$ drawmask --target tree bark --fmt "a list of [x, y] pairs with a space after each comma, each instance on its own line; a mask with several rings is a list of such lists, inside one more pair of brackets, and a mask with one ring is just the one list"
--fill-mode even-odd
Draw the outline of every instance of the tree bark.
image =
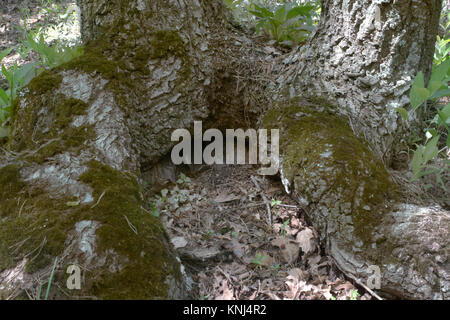
[[338, 112], [348, 117], [353, 129], [370, 143], [375, 153], [389, 165], [399, 147], [405, 148], [405, 136], [411, 132], [411, 123], [405, 125], [396, 109], [400, 107], [408, 109], [410, 84], [418, 71], [422, 71], [428, 78], [431, 72], [435, 41], [438, 30], [442, 1], [438, 0], [417, 1], [401, 0], [397, 1], [373, 0], [356, 1], [338, 0], [324, 0], [321, 19], [317, 31], [306, 47], [299, 49], [300, 62], [287, 81], [291, 95], [305, 95], [322, 97], [340, 108]]
[[[376, 264], [382, 269], [382, 292], [409, 298], [448, 298], [448, 213], [439, 208], [433, 210], [405, 203], [401, 192], [392, 192], [389, 174], [368, 148], [372, 147], [377, 156], [391, 157], [393, 136], [403, 133], [393, 107], [405, 105], [408, 86], [417, 70], [429, 71], [431, 58], [430, 45], [437, 32], [438, 1], [361, 1], [324, 1], [324, 13], [318, 30], [309, 44], [288, 59], [296, 68], [293, 74], [276, 74], [285, 64], [275, 65], [272, 73], [279, 77], [275, 83], [263, 70], [264, 49], [232, 25], [229, 14], [220, 0], [145, 0], [133, 1], [79, 0], [85, 51], [81, 57], [36, 78], [29, 84], [14, 108], [12, 136], [0, 164], [0, 296], [8, 297], [24, 290], [37, 290], [40, 280], [50, 274], [54, 258], [58, 258], [53, 297], [62, 299], [66, 279], [65, 270], [72, 264], [80, 265], [87, 273], [81, 291], [69, 291], [69, 297], [122, 298], [186, 298], [185, 275], [159, 221], [145, 210], [141, 187], [143, 174], [169, 153], [174, 143], [169, 140], [174, 129], [191, 128], [194, 120], [204, 120], [205, 127], [230, 128], [254, 126], [264, 107], [279, 105], [265, 115], [262, 123], [269, 127], [281, 127], [282, 180], [289, 192], [310, 211], [311, 220], [321, 233], [329, 252], [343, 271], [357, 278], [367, 277], [367, 265]], [[348, 123], [358, 133], [365, 132], [367, 142], [355, 136]], [[276, 83], [281, 84], [278, 101], [274, 101]], [[409, 44], [409, 33], [421, 35]], [[424, 230], [418, 243], [412, 235]], [[421, 9], [420, 14], [410, 14], [412, 9]], [[298, 96], [309, 96], [312, 101]]]

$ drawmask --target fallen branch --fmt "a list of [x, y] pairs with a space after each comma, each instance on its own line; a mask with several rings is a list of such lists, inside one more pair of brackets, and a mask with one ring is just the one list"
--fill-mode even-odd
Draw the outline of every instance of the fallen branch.
[[270, 207], [270, 203], [266, 197], [264, 193], [260, 187], [255, 176], [251, 176], [251, 179], [260, 193], [266, 206], [268, 217], [268, 221], [270, 226], [272, 226], [272, 216]]
[[365, 285], [358, 279], [350, 274], [349, 273], [348, 277], [355, 281], [358, 285], [362, 286], [366, 291], [374, 297], [378, 299], [379, 300], [384, 300], [379, 296], [375, 293], [375, 292]]

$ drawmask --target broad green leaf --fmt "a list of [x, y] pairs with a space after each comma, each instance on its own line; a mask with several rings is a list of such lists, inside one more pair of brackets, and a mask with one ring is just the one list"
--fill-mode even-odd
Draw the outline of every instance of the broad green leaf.
[[411, 104], [414, 111], [419, 107], [430, 97], [430, 93], [428, 89], [421, 87], [412, 87], [411, 89], [410, 98]]
[[10, 98], [8, 94], [1, 88], [0, 89], [0, 102], [4, 104], [5, 106], [9, 106], [10, 104]]
[[423, 152], [425, 148], [425, 147], [420, 145], [417, 148], [414, 152], [414, 154], [411, 165], [414, 176], [415, 177], [420, 172], [422, 168], [423, 158]]
[[280, 24], [284, 23], [286, 14], [286, 6], [282, 5], [279, 9], [276, 10], [274, 17], [276, 21]]
[[449, 102], [442, 110], [438, 110], [439, 119], [438, 124], [440, 125], [447, 124], [445, 125], [450, 125], [450, 104]]
[[7, 56], [8, 56], [13, 49], [14, 48], [8, 48], [0, 52], [0, 62]]
[[440, 89], [445, 85], [442, 81], [430, 80], [428, 87], [428, 91], [429, 90], [431, 95], [433, 95]]
[[314, 6], [310, 5], [304, 5], [306, 6], [301, 6], [295, 7], [288, 12], [287, 15], [287, 20], [289, 20], [296, 17], [300, 15], [306, 16], [310, 16], [311, 12], [314, 8]]
[[402, 117], [404, 121], [405, 119], [405, 122], [408, 118], [408, 111], [407, 113], [406, 109], [402, 108], [401, 109], [400, 107], [395, 109]]
[[416, 87], [423, 88], [425, 87], [425, 83], [423, 74], [420, 70], [414, 79], [413, 84], [412, 82], [412, 87]]
[[438, 146], [437, 148], [437, 143], [440, 137], [441, 136], [436, 136], [426, 144], [425, 149], [423, 155], [423, 160], [424, 164], [428, 163], [430, 160], [436, 157], [439, 151]]
[[429, 99], [438, 99], [442, 97], [449, 96], [450, 94], [450, 88], [447, 87], [446, 89], [440, 90], [435, 93], [431, 96], [430, 95]]
[[432, 81], [438, 82], [442, 82], [443, 80], [447, 75], [449, 71], [450, 67], [450, 59], [447, 59], [447, 60], [443, 62], [437, 66], [433, 68], [432, 74], [430, 80], [430, 82], [434, 82]]
[[23, 86], [27, 85], [37, 74], [38, 71], [37, 71], [39, 64], [38, 62], [33, 62], [24, 65], [15, 72], [15, 77], [17, 81], [21, 81]]

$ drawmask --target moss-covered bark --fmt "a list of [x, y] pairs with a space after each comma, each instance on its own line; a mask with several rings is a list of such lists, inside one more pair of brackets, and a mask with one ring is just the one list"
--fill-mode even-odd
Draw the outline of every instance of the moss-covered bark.
[[[450, 224], [447, 213], [443, 210], [402, 204], [406, 199], [403, 188], [394, 183], [382, 162], [375, 157], [368, 147], [365, 141], [356, 137], [345, 119], [335, 115], [335, 108], [319, 100], [311, 101], [303, 99], [296, 99], [284, 105], [268, 112], [263, 119], [264, 128], [280, 128], [281, 176], [285, 187], [306, 210], [314, 225], [319, 231], [328, 251], [341, 269], [346, 273], [358, 278], [365, 283], [370, 275], [367, 271], [370, 265], [378, 266], [382, 273], [381, 292], [402, 297], [415, 298], [442, 299], [447, 298], [450, 284], [444, 275], [449, 263], [440, 257], [448, 255], [449, 240], [447, 235]], [[435, 221], [422, 215], [425, 212], [434, 217]], [[421, 240], [413, 239], [415, 233]], [[434, 246], [434, 252], [428, 250]]]

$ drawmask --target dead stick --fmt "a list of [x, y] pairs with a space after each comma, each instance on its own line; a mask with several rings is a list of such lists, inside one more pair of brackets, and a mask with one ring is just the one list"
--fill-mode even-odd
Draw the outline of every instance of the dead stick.
[[272, 226], [272, 216], [270, 207], [270, 203], [263, 192], [258, 183], [255, 176], [251, 176], [251, 179], [260, 193], [266, 206], [267, 211], [268, 215], [269, 225]]
[[367, 291], [374, 297], [378, 299], [379, 300], [384, 300], [373, 291], [370, 288], [365, 285], [358, 279], [352, 275], [349, 274], [348, 277], [349, 277], [355, 281], [355, 282], [361, 286]]

